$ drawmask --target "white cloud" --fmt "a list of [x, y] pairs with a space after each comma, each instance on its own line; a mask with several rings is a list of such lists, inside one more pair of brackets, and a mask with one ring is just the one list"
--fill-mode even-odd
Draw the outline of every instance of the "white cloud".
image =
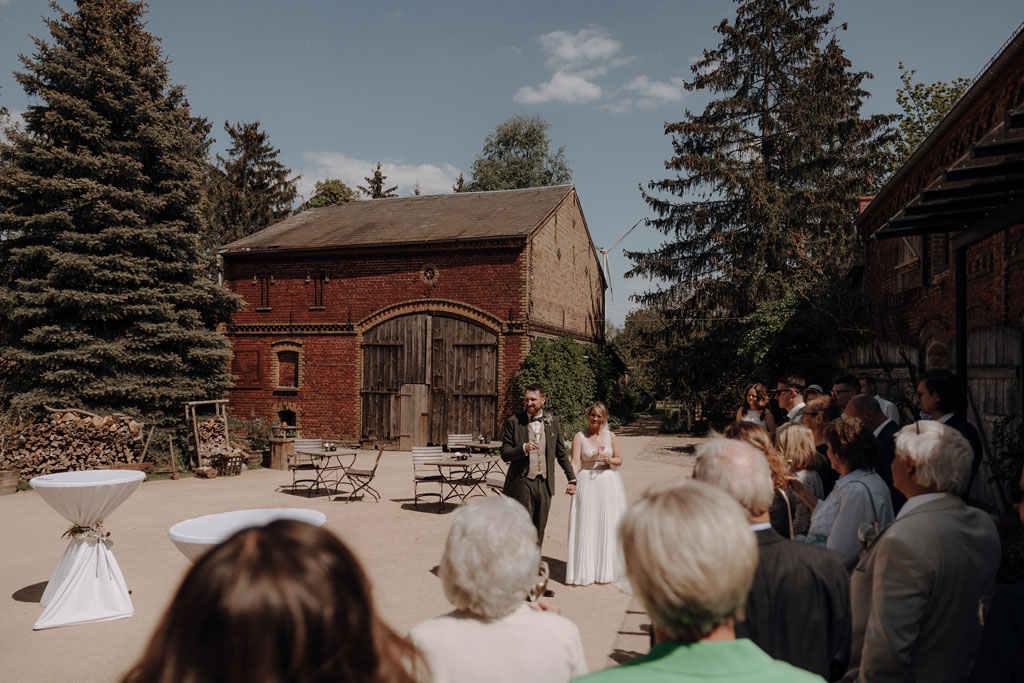
[[10, 7], [11, 5], [11, 0], [0, 0], [0, 7]]
[[[299, 193], [305, 198], [311, 197], [316, 181], [337, 177], [355, 190], [357, 185], [365, 185], [365, 177], [371, 175], [378, 161], [351, 158], [341, 153], [321, 151], [304, 153], [303, 158], [308, 167], [298, 170], [302, 175], [298, 185]], [[381, 170], [386, 177], [387, 187], [398, 185], [398, 195], [407, 196], [413, 194], [414, 187], [418, 183], [422, 194], [450, 193], [461, 171], [451, 164], [408, 164], [401, 160], [387, 160], [382, 160]]]
[[580, 75], [567, 73], [559, 71], [555, 73], [549, 81], [542, 83], [535, 88], [527, 86], [520, 87], [514, 97], [515, 101], [526, 104], [538, 104], [553, 101], [559, 101], [569, 103], [582, 103], [600, 99], [602, 92], [601, 87]]
[[684, 98], [684, 91], [681, 77], [662, 81], [651, 80], [646, 74], [635, 77], [612, 95], [613, 97], [624, 91], [631, 95], [612, 101], [603, 103], [599, 108], [619, 114], [626, 114], [638, 109], [649, 109], [665, 103], [675, 103], [682, 102]]
[[548, 65], [557, 69], [568, 69], [595, 61], [608, 60], [615, 56], [622, 48], [622, 43], [611, 38], [607, 29], [596, 27], [579, 30], [575, 35], [562, 31], [556, 31], [542, 35], [538, 39], [543, 49], [549, 56], [547, 60]]

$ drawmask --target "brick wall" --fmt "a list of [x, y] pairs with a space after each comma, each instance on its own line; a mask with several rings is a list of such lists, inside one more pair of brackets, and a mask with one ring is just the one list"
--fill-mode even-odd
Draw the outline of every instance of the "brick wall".
[[595, 342], [604, 341], [604, 291], [600, 265], [577, 196], [574, 192], [569, 194], [545, 222], [531, 237], [529, 248], [529, 318], [532, 330], [551, 336], [568, 334], [580, 340]]

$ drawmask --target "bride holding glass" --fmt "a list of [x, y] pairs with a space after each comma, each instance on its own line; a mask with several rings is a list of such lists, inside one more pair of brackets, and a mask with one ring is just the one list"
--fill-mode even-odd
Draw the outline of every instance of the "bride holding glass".
[[570, 506], [566, 585], [587, 585], [593, 583], [624, 583], [624, 570], [617, 534], [618, 524], [626, 508], [626, 495], [618, 468], [623, 463], [615, 435], [607, 427], [608, 410], [604, 403], [597, 402], [590, 407], [587, 414], [587, 427], [573, 437], [571, 460], [577, 478], [576, 487]]

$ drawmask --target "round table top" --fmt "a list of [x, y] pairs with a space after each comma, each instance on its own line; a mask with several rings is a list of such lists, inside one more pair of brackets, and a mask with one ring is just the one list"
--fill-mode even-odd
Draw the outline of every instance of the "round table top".
[[464, 466], [471, 465], [494, 462], [496, 458], [485, 456], [471, 456], [467, 458], [461, 458], [449, 457], [430, 460], [424, 460], [419, 462], [420, 465], [441, 466]]
[[130, 470], [84, 470], [51, 474], [35, 477], [30, 480], [30, 484], [34, 489], [41, 488], [68, 488], [91, 487], [139, 482], [145, 479], [145, 472]]
[[186, 520], [178, 523], [171, 527], [168, 533], [169, 538], [187, 557], [193, 561], [207, 549], [225, 540], [240, 530], [253, 527], [263, 526], [280, 519], [290, 519], [304, 522], [316, 526], [322, 526], [326, 521], [326, 516], [320, 511], [298, 508], [269, 508], [240, 510], [207, 515]]

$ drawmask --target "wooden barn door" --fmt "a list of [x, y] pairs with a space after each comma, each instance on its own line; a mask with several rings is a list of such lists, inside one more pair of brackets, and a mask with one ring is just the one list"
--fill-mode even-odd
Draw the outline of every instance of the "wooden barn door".
[[474, 324], [456, 318], [434, 317], [432, 321], [431, 348], [431, 373], [432, 407], [431, 438], [434, 443], [446, 443], [447, 433], [467, 433], [494, 438], [497, 404], [497, 339], [496, 335]]
[[497, 336], [481, 327], [460, 319], [425, 314], [415, 314], [391, 319], [367, 331], [363, 339], [362, 437], [394, 440], [400, 437], [399, 395], [403, 384], [428, 384], [430, 392], [430, 443], [445, 444], [448, 433], [470, 433], [495, 438], [497, 403]]
[[428, 315], [418, 314], [391, 319], [365, 332], [362, 347], [363, 361], [362, 414], [362, 437], [374, 439], [398, 439], [400, 412], [398, 406], [400, 389], [403, 384], [423, 384], [426, 377], [426, 330]]

